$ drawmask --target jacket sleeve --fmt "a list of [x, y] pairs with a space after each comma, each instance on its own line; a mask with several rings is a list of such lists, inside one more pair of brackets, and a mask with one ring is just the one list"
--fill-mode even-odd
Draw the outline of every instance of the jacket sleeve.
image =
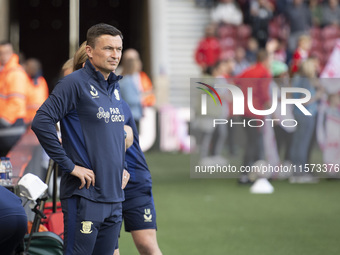
[[75, 165], [65, 152], [60, 143], [57, 134], [55, 124], [63, 118], [70, 110], [75, 109], [79, 96], [79, 91], [77, 88], [75, 81], [72, 80], [73, 77], [66, 77], [59, 82], [49, 97], [38, 110], [32, 123], [32, 129], [35, 133], [40, 143], [50, 157], [65, 171], [70, 173], [74, 169]]

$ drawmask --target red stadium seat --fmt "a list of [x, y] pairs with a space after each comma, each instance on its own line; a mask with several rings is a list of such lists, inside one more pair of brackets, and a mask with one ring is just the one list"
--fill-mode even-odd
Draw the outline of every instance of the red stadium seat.
[[333, 51], [334, 47], [336, 44], [337, 38], [333, 38], [331, 39], [325, 40], [323, 44], [323, 48], [325, 53], [328, 54], [329, 54]]
[[220, 60], [224, 60], [228, 59], [233, 58], [235, 57], [235, 53], [234, 49], [226, 49], [222, 51], [220, 55]]
[[224, 25], [220, 25], [217, 30], [217, 34], [219, 38], [223, 38], [230, 37], [236, 38], [237, 34], [237, 32], [236, 27], [231, 25], [223, 24]]
[[250, 26], [246, 25], [241, 25], [237, 27], [237, 32], [239, 41], [240, 40], [247, 39], [251, 36], [252, 32], [252, 30]]
[[312, 38], [313, 39], [319, 39], [321, 36], [321, 32], [322, 30], [318, 27], [312, 27], [310, 30], [310, 35]]
[[219, 40], [220, 44], [220, 45], [223, 51], [224, 50], [235, 49], [235, 48], [237, 44], [237, 42], [234, 38], [230, 37], [226, 37], [228, 38], [224, 38]]
[[331, 39], [335, 38], [340, 37], [340, 32], [338, 28], [334, 26], [326, 26], [328, 27], [324, 27], [321, 32], [321, 37], [322, 35], [323, 40]]
[[269, 24], [269, 33], [270, 37], [274, 38], [278, 38], [280, 33], [280, 25], [273, 21], [272, 20]]
[[315, 38], [312, 38], [312, 44], [311, 51], [322, 51], [323, 49], [323, 41], [322, 43], [319, 39]]

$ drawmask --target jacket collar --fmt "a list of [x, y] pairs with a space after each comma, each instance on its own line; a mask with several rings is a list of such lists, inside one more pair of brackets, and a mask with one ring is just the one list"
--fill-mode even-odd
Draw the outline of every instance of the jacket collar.
[[[93, 75], [98, 82], [106, 82], [103, 75], [98, 71], [95, 68], [87, 58], [84, 69], [90, 74]], [[124, 77], [120, 76], [122, 75], [117, 75], [114, 73], [112, 71], [107, 80], [109, 84], [109, 85], [113, 84], [117, 82]]]

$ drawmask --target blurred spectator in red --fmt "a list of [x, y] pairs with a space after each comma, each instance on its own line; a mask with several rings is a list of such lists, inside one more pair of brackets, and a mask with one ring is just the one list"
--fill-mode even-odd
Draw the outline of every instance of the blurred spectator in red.
[[234, 25], [239, 25], [243, 23], [243, 16], [242, 12], [239, 8], [238, 4], [233, 0], [219, 0], [219, 2], [216, 7], [213, 8], [211, 12], [211, 16], [212, 22], [217, 23], [217, 24], [222, 23]]
[[0, 115], [0, 156], [6, 156], [9, 151], [20, 138], [26, 129], [24, 122], [24, 119], [26, 115], [26, 98], [29, 84], [29, 80], [27, 74], [19, 63], [19, 59], [18, 55], [14, 53], [13, 47], [10, 42], [1, 42], [0, 45]]
[[323, 26], [334, 25], [340, 25], [340, 12], [339, 1], [337, 0], [328, 0], [328, 3], [323, 6], [322, 11], [322, 15], [323, 19], [322, 20], [322, 24]]
[[216, 32], [215, 26], [211, 24], [208, 24], [205, 30], [205, 36], [199, 43], [195, 53], [195, 58], [196, 62], [201, 68], [203, 73], [209, 73], [209, 70], [219, 59], [221, 51], [220, 44], [218, 40], [215, 35], [215, 30]]
[[248, 60], [246, 58], [246, 53], [245, 49], [241, 46], [240, 46], [236, 48], [235, 53], [235, 60], [234, 75], [237, 75], [241, 73], [246, 69], [248, 68], [250, 64]]
[[[270, 65], [270, 61], [269, 56], [266, 50], [260, 49], [257, 56], [257, 62], [255, 65], [251, 66], [238, 76], [237, 82], [243, 92], [245, 105], [244, 108], [244, 115], [246, 138], [247, 144], [244, 158], [243, 165], [250, 166], [259, 160], [264, 160], [263, 128], [253, 127], [247, 124], [250, 119], [259, 119], [263, 120], [264, 116], [257, 115], [251, 112], [248, 106], [248, 88], [252, 88], [252, 93], [253, 107], [258, 110], [263, 110], [267, 108], [271, 99], [269, 92], [269, 88], [271, 80]], [[249, 179], [247, 174], [243, 174], [239, 180], [240, 184], [248, 183]]]
[[250, 12], [250, 17], [253, 35], [257, 40], [260, 48], [264, 48], [268, 39], [269, 35], [268, 29], [269, 23], [272, 17], [273, 17], [274, 5], [268, 0], [253, 0], [251, 1]]
[[46, 81], [42, 75], [42, 69], [40, 61], [34, 58], [30, 58], [25, 62], [24, 66], [27, 73], [30, 79], [30, 80], [26, 103], [27, 107], [27, 111], [25, 119], [26, 124], [31, 123], [37, 111], [42, 104], [47, 98], [49, 94], [48, 86]]
[[252, 37], [248, 40], [247, 44], [246, 53], [246, 58], [249, 62], [250, 64], [254, 64], [256, 62], [258, 49], [258, 43], [256, 39]]
[[309, 32], [309, 30], [312, 24], [312, 21], [311, 12], [309, 8], [304, 2], [303, 0], [293, 0], [293, 2], [292, 3], [287, 5], [286, 8], [285, 15], [288, 21], [290, 28], [290, 35], [288, 41], [288, 50], [291, 54], [295, 49], [296, 48], [298, 39], [301, 35], [310, 33]]
[[322, 7], [319, 0], [310, 0], [309, 3], [309, 7], [311, 12], [312, 20], [312, 25], [317, 27], [321, 26], [321, 25], [323, 18], [322, 11]]
[[292, 61], [291, 64], [291, 74], [293, 75], [298, 71], [300, 66], [302, 62], [308, 58], [310, 49], [311, 49], [311, 39], [310, 37], [306, 35], [301, 35], [303, 36], [300, 36], [298, 41], [298, 45], [293, 55]]

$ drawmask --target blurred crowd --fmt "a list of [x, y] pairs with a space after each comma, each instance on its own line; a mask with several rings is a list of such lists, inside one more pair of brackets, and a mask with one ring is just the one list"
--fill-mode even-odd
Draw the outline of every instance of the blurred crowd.
[[[340, 129], [340, 102], [339, 89], [327, 89], [319, 78], [323, 71], [340, 37], [340, 6], [338, 0], [306, 0], [252, 0], [248, 1], [238, 0], [219, 0], [212, 6], [210, 23], [206, 25], [204, 38], [199, 41], [195, 53], [195, 61], [200, 67], [204, 78], [210, 77], [224, 79], [230, 84], [235, 84], [240, 87], [247, 101], [247, 87], [253, 87], [253, 104], [255, 109], [268, 109], [272, 104], [272, 92], [274, 87], [279, 91], [284, 87], [294, 87], [307, 89], [311, 94], [311, 98], [304, 106], [312, 114], [308, 117], [295, 106], [287, 110], [286, 116], [280, 116], [279, 107], [270, 117], [277, 119], [293, 119], [299, 124], [294, 127], [289, 128], [282, 126], [279, 121], [270, 131], [266, 128], [252, 128], [246, 125], [244, 129], [244, 136], [247, 144], [244, 149], [243, 165], [252, 165], [261, 160], [275, 164], [293, 164], [297, 166], [303, 166], [311, 162], [311, 152], [316, 139], [323, 153], [323, 163], [327, 165], [340, 163], [340, 140], [337, 134]], [[234, 136], [235, 130], [228, 126], [228, 140], [225, 130], [221, 133], [221, 127], [216, 128], [213, 132], [221, 134], [221, 139], [212, 139], [215, 135], [211, 130], [204, 130], [201, 141], [201, 157], [202, 161], [210, 158], [221, 159], [223, 144], [227, 141], [230, 154], [234, 154], [236, 145]], [[228, 109], [219, 118], [250, 121], [254, 119], [263, 119], [266, 117], [253, 114], [246, 108], [243, 116], [232, 116], [232, 96], [224, 97]], [[291, 177], [291, 182], [315, 182], [316, 178], [305, 170]], [[242, 79], [259, 78], [263, 80], [255, 84], [242, 82]], [[246, 174], [240, 178], [240, 182], [245, 183], [251, 182]], [[297, 98], [302, 97], [300, 93], [292, 93], [291, 98]], [[335, 174], [328, 170], [329, 177]], [[334, 72], [332, 76], [321, 76], [336, 78]]]
[[[252, 0], [248, 1], [240, 0], [219, 0], [211, 10], [211, 21], [205, 29], [205, 37], [200, 41], [196, 51], [195, 59], [202, 69], [203, 72], [209, 72], [209, 70], [217, 60], [221, 60], [232, 58], [239, 64], [241, 62], [243, 66], [251, 64], [255, 62], [255, 53], [258, 49], [266, 47], [268, 41], [276, 41], [275, 47], [273, 48], [274, 58], [285, 63], [290, 66], [292, 72], [296, 72], [296, 62], [309, 56], [314, 56], [318, 58], [320, 62], [319, 73], [327, 61], [330, 54], [336, 43], [336, 39], [340, 37], [340, 8], [338, 0], [282, 0], [278, 1], [272, 0]], [[301, 46], [298, 42], [301, 36], [309, 36], [309, 43]], [[235, 75], [239, 72], [238, 65]]]
[[42, 75], [42, 67], [40, 61], [34, 58], [24, 59], [23, 55], [20, 56], [14, 53], [13, 46], [9, 41], [0, 42], [0, 125], [0, 157], [6, 156], [9, 151], [26, 131], [26, 129], [33, 119], [37, 110], [40, 106], [47, 98], [49, 94], [49, 90], [46, 81]]

